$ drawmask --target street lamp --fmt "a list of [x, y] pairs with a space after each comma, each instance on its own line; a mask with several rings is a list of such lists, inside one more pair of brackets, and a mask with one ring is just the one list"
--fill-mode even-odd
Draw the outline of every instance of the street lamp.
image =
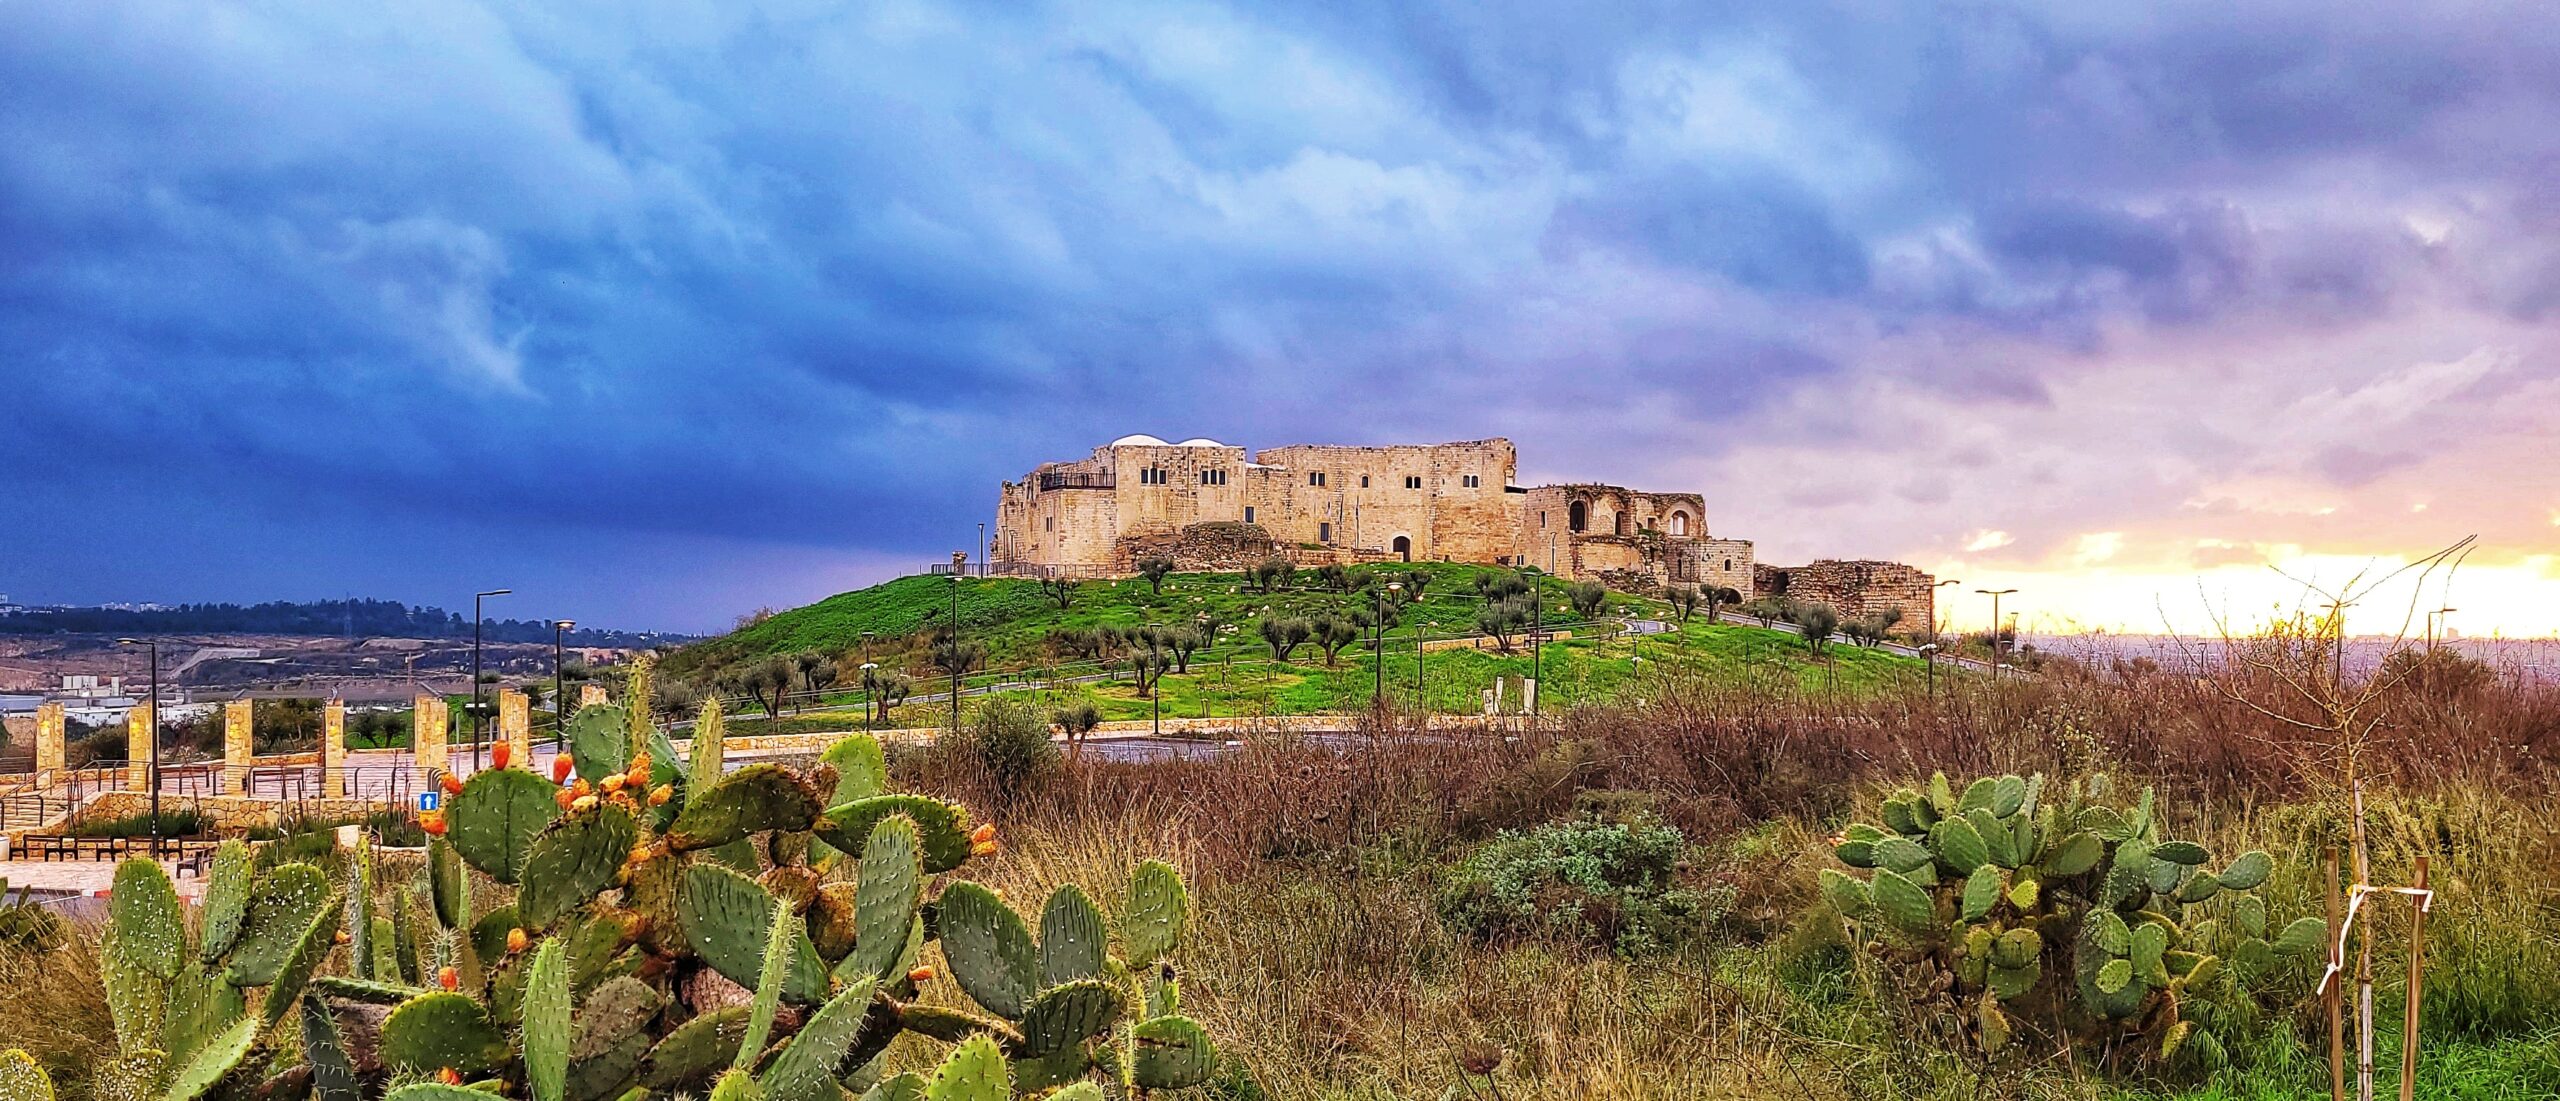
[[877, 664], [871, 661], [869, 651], [875, 632], [865, 631], [860, 633], [862, 661], [861, 668], [864, 675], [864, 687], [866, 699], [866, 729], [876, 726], [878, 720], [877, 709]]
[[147, 774], [150, 791], [149, 810], [151, 821], [151, 854], [155, 860], [161, 851], [160, 770], [161, 715], [159, 705], [160, 692], [158, 678], [159, 661], [156, 639], [147, 641], [131, 638], [118, 638], [118, 645], [148, 647], [150, 666], [148, 684], [149, 697], [148, 710], [150, 727], [147, 766]]
[[1934, 657], [1939, 648], [1938, 644], [1934, 642], [1922, 644], [1918, 649], [1924, 659], [1927, 671], [1928, 692], [1933, 701], [1935, 697]]
[[1401, 593], [1402, 587], [1401, 582], [1391, 582], [1382, 589], [1373, 589], [1373, 710], [1383, 706], [1383, 668], [1384, 660], [1383, 637], [1385, 624], [1383, 607], [1389, 592]]
[[2453, 607], [2444, 607], [2427, 612], [2428, 622], [2429, 649], [2431, 654], [2436, 647], [2442, 631], [2442, 620], [2447, 614], [2460, 610]]
[[1992, 600], [1991, 643], [1993, 679], [1997, 680], [2002, 666], [2001, 656], [2002, 650], [2000, 604], [2001, 597], [2018, 591], [2015, 587], [1998, 590], [1976, 589], [1976, 593], [1990, 596]]
[[[1542, 676], [1543, 634], [1543, 582], [1545, 574], [1533, 574], [1530, 579], [1533, 613], [1533, 623], [1529, 638], [1533, 667], [1528, 690], [1531, 720], [1534, 725], [1538, 718], [1540, 694], [1538, 688]], [[1549, 573], [1553, 566], [1553, 536], [1549, 536]]]
[[482, 664], [482, 600], [488, 597], [511, 594], [510, 588], [475, 593], [474, 599], [472, 673], [473, 701], [471, 707], [473, 718], [473, 763], [475, 772], [480, 768], [485, 734], [481, 686]]
[[1140, 670], [1142, 675], [1152, 676], [1152, 681], [1146, 685], [1152, 704], [1154, 736], [1161, 738], [1162, 696], [1162, 680], [1164, 672], [1161, 653], [1157, 648], [1162, 637], [1162, 624], [1150, 622], [1148, 626], [1148, 652], [1136, 659], [1146, 663], [1149, 668]]
[[553, 744], [556, 753], [562, 745], [563, 733], [568, 712], [564, 693], [563, 660], [563, 637], [565, 632], [575, 627], [574, 620], [562, 619], [554, 622], [555, 632], [554, 676], [555, 684], [553, 701], [555, 718]]
[[963, 575], [955, 571], [950, 579], [951, 617], [951, 632], [949, 660], [950, 676], [950, 730], [956, 739], [960, 729], [960, 691], [963, 650], [960, 632], [959, 593]]
[[978, 576], [984, 577], [986, 572], [987, 558], [985, 523], [980, 521], [977, 525], [979, 546]]
[[[1937, 604], [1936, 595], [1934, 590], [1961, 584], [1960, 579], [1948, 579], [1937, 582], [1933, 587], [1932, 598], [1933, 613], [1937, 612]], [[1932, 639], [1944, 634], [1944, 627], [1945, 617], [1941, 614], [1933, 614], [1932, 633]]]

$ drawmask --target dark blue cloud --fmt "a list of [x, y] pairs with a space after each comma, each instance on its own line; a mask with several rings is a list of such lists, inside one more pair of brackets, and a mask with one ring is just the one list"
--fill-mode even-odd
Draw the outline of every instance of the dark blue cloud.
[[[2391, 311], [2438, 283], [2487, 308], [2531, 318], [2560, 300], [2541, 167], [2560, 162], [2560, 44], [2528, 30], [2532, 9], [2419, 19], [2276, 6], [2195, 19], [1940, 5], [1336, 6], [449, 5], [421, 7], [5, 5], [0, 22], [0, 497], [44, 534], [6, 538], [0, 589], [36, 599], [249, 599], [360, 590], [411, 600], [534, 577], [568, 613], [644, 626], [712, 626], [740, 604], [798, 598], [968, 541], [999, 479], [1129, 430], [1270, 442], [1515, 435], [1535, 468], [1638, 477], [1670, 450], [1727, 451], [1792, 386], [1921, 373], [1953, 394], [2033, 404], [2047, 379], [1952, 354], [1928, 372], [1880, 353], [1883, 342], [1993, 332], [2087, 363], [2112, 322], [2195, 327], [2277, 313], [2314, 326]], [[2464, 225], [2450, 241], [2410, 229], [2417, 214]]]

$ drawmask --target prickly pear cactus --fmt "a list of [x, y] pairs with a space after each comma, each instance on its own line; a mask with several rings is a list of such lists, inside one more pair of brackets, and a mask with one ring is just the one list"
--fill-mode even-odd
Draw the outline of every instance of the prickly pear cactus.
[[1909, 988], [1947, 1006], [1986, 1052], [2002, 1050], [2027, 1022], [2053, 1022], [2090, 1041], [2134, 1029], [2149, 1038], [2148, 1053], [2161, 1064], [2220, 1065], [2225, 1053], [2211, 1026], [2239, 971], [2267, 974], [2317, 948], [2322, 922], [2306, 917], [2269, 939], [2263, 902], [2252, 893], [2274, 869], [2268, 853], [2247, 852], [2216, 871], [2203, 845], [2161, 837], [2147, 788], [2131, 809], [2102, 802], [2103, 778], [2072, 784], [2060, 799], [2047, 799], [2043, 777], [1998, 776], [1976, 780], [1959, 792], [1939, 773], [1925, 787], [1896, 790], [1880, 806], [1882, 825], [1850, 824], [1834, 842], [1837, 858], [1867, 876], [1822, 869], [1823, 895], [1887, 964], [1905, 973]]
[[[401, 1101], [469, 1101], [490, 1091], [531, 1101], [614, 1101], [640, 1091], [754, 1101], [832, 1101], [877, 1079], [869, 1065], [902, 1033], [963, 1045], [963, 1057], [914, 1096], [1009, 1098], [1015, 1088], [1091, 1098], [1197, 1084], [1217, 1058], [1205, 1032], [1181, 1014], [1173, 963], [1188, 916], [1183, 881], [1169, 865], [1149, 861], [1132, 875], [1116, 920], [1078, 886], [1059, 887], [1032, 925], [985, 887], [940, 876], [999, 850], [993, 832], [952, 802], [890, 791], [879, 745], [866, 734], [839, 741], [806, 770], [765, 762], [730, 771], [716, 733], [695, 743], [688, 761], [646, 719], [646, 683], [636, 683], [623, 708], [588, 708], [570, 722], [575, 764], [550, 779], [524, 770], [485, 773], [462, 785], [427, 853], [425, 876], [379, 876], [389, 899], [371, 899], [376, 880], [358, 860], [359, 903], [307, 910], [303, 874], [279, 870], [274, 891], [217, 891], [205, 927], [238, 943], [197, 953], [224, 974], [275, 977], [265, 1021], [298, 1020], [315, 1096], [350, 1101], [388, 1078]], [[158, 950], [129, 957], [127, 1011], [153, 1029], [175, 956]], [[308, 973], [342, 917], [365, 924], [364, 966], [351, 976]], [[937, 977], [919, 958], [937, 937], [951, 973], [982, 1008], [922, 1004], [917, 992]], [[131, 895], [132, 943], [163, 945], [175, 908], [146, 888]], [[224, 1059], [231, 1022], [250, 1019], [217, 1000], [188, 1018], [210, 1018], [198, 1059]], [[277, 943], [271, 928], [307, 934]]]

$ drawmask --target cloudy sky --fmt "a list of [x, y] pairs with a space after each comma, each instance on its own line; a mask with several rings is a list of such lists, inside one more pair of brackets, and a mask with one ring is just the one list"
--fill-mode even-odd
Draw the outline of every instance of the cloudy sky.
[[1527, 480], [1590, 479], [1705, 492], [1717, 533], [1757, 539], [1762, 560], [1893, 557], [1978, 585], [2013, 584], [2038, 622], [2142, 627], [2282, 598], [2271, 563], [2328, 578], [2479, 535], [2446, 600], [2466, 631], [2546, 634], [2560, 624], [2560, 19], [2545, 5], [1911, 4], [1427, 5], [650, 3], [588, 3], [0, 3], [0, 593], [41, 602], [379, 596], [456, 606], [478, 587], [515, 587], [506, 614], [685, 629], [867, 583], [973, 543], [999, 480], [1129, 431], [1272, 444], [1514, 437]]

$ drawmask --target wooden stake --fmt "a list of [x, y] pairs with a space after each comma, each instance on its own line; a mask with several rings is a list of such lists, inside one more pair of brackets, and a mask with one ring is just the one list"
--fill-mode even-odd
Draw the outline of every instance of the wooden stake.
[[2339, 937], [2342, 905], [2340, 894], [2340, 853], [2335, 845], [2327, 849], [2325, 865], [2327, 916], [2327, 963], [2330, 968], [2330, 978], [2322, 995], [2329, 1025], [2332, 1101], [2345, 1101], [2345, 1079], [2344, 1024], [2342, 1002], [2344, 979]]
[[[2409, 928], [2408, 962], [2400, 1101], [2413, 1101], [2415, 1076], [2420, 1042], [2419, 1019], [2421, 1003], [2423, 955], [2423, 929], [2429, 895], [2419, 894], [2408, 897], [2412, 905]], [[2416, 858], [2414, 886], [2420, 893], [2429, 889], [2429, 858], [2421, 854]]]

